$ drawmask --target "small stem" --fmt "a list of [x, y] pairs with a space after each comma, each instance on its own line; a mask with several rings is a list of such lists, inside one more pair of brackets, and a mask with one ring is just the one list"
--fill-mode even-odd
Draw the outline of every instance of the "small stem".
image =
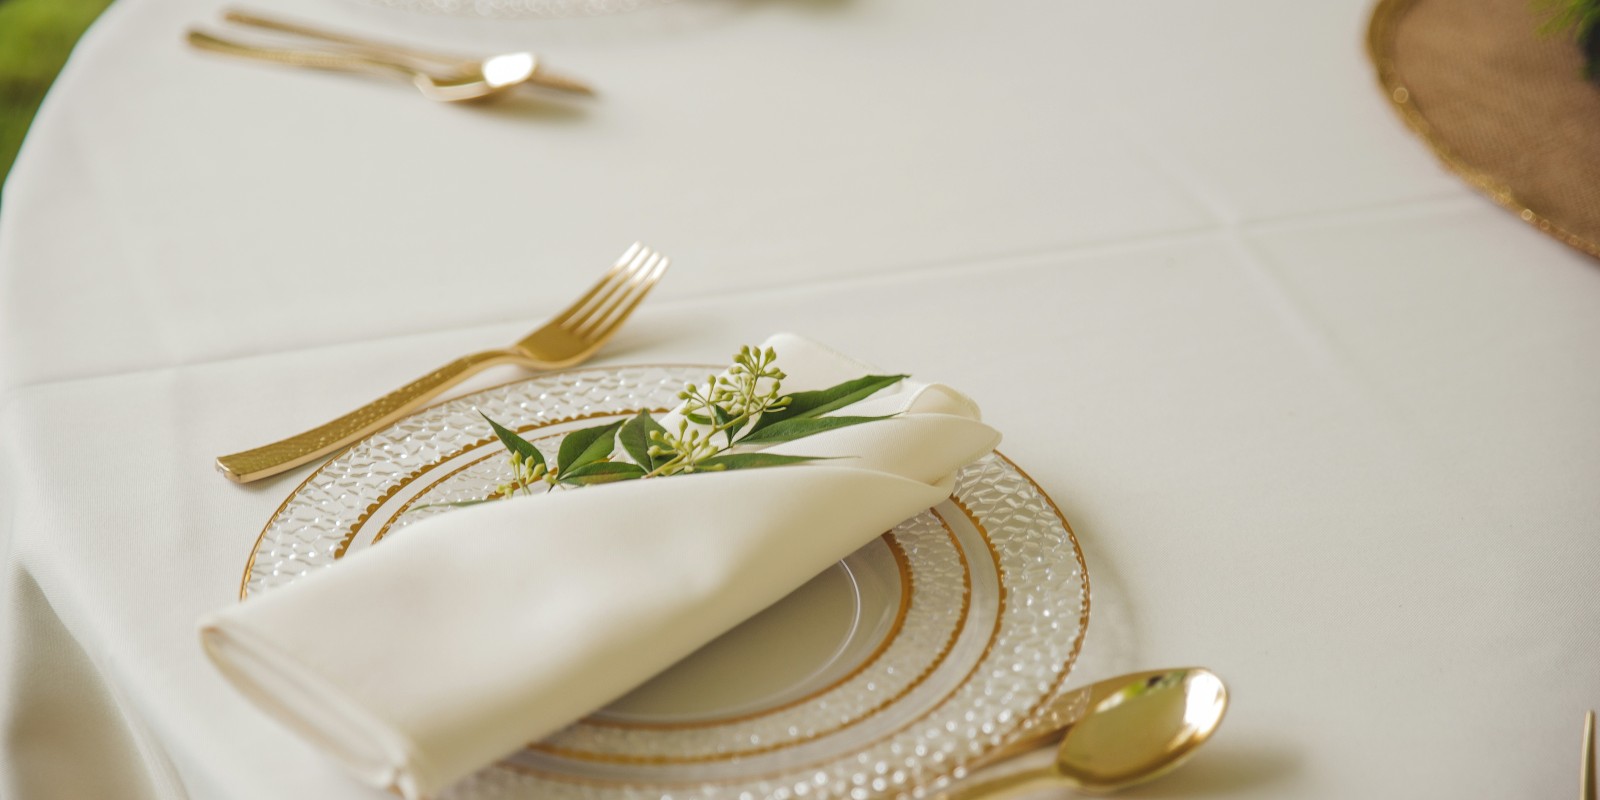
[[747, 411], [730, 420], [726, 424], [713, 426], [709, 435], [713, 436], [731, 428], [735, 430], [744, 425], [749, 419], [749, 415]]
[[664, 470], [681, 463], [685, 455], [679, 454], [672, 459], [659, 466], [642, 476], [643, 478], [656, 477], [662, 475]]

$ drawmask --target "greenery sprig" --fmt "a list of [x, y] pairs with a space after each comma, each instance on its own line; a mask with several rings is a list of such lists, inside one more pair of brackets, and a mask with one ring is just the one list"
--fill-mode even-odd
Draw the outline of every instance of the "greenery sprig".
[[1600, 0], [1535, 0], [1535, 9], [1547, 18], [1540, 29], [1543, 34], [1570, 36], [1584, 52], [1586, 59], [1585, 76], [1590, 79], [1600, 81]]
[[909, 377], [905, 375], [869, 375], [817, 391], [783, 394], [782, 381], [788, 376], [776, 366], [777, 355], [773, 348], [742, 347], [727, 372], [687, 386], [679, 393], [681, 416], [674, 430], [668, 429], [644, 410], [629, 419], [574, 431], [562, 438], [554, 465], [529, 441], [484, 414], [493, 431], [508, 451], [512, 477], [484, 499], [439, 505], [470, 505], [551, 488], [582, 486], [704, 472], [772, 467], [821, 460], [817, 457], [761, 452], [761, 448], [845, 427], [881, 420], [889, 416], [826, 416]]

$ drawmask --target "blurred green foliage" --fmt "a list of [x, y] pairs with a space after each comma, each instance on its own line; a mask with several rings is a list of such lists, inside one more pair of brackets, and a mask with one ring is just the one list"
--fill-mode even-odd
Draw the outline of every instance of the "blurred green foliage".
[[45, 93], [66, 60], [73, 46], [88, 26], [109, 4], [111, 0], [0, 0], [0, 183], [8, 173], [30, 123]]
[[1581, 39], [1600, 22], [1600, 0], [1539, 0], [1534, 7], [1548, 17], [1543, 28], [1546, 33], [1564, 33], [1576, 39]]
[[1570, 36], [1584, 52], [1586, 59], [1585, 75], [1589, 78], [1600, 83], [1600, 0], [1536, 0], [1535, 9], [1547, 17], [1541, 31], [1549, 35], [1559, 35]]

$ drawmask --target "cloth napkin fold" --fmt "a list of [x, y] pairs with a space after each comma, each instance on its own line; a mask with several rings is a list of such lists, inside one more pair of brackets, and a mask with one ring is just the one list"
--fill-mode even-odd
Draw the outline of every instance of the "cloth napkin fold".
[[[370, 783], [412, 798], [424, 797], [531, 741], [542, 738], [625, 693], [770, 605], [886, 530], [949, 496], [957, 470], [992, 450], [1000, 438], [969, 399], [948, 387], [904, 381], [835, 414], [900, 416], [835, 430], [776, 446], [768, 451], [843, 458], [802, 464], [608, 484], [464, 508], [426, 519], [326, 570], [209, 615], [199, 625], [204, 649], [223, 674], [250, 699]], [[804, 338], [779, 334], [765, 344], [776, 349], [786, 392], [814, 390], [874, 372], [869, 367]]]

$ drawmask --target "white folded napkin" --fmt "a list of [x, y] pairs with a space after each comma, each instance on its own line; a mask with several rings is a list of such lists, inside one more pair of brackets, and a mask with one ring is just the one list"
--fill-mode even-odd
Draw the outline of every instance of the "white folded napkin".
[[[605, 484], [465, 508], [429, 518], [329, 569], [215, 613], [200, 621], [203, 647], [224, 675], [257, 704], [343, 763], [364, 780], [411, 798], [423, 797], [617, 698], [779, 599], [894, 525], [949, 496], [955, 471], [992, 450], [1000, 436], [981, 422], [975, 404], [950, 388], [904, 381], [837, 413], [899, 417], [830, 431], [774, 447], [768, 451], [843, 459]], [[873, 372], [868, 367], [799, 336], [772, 337], [786, 392], [816, 390]]]

